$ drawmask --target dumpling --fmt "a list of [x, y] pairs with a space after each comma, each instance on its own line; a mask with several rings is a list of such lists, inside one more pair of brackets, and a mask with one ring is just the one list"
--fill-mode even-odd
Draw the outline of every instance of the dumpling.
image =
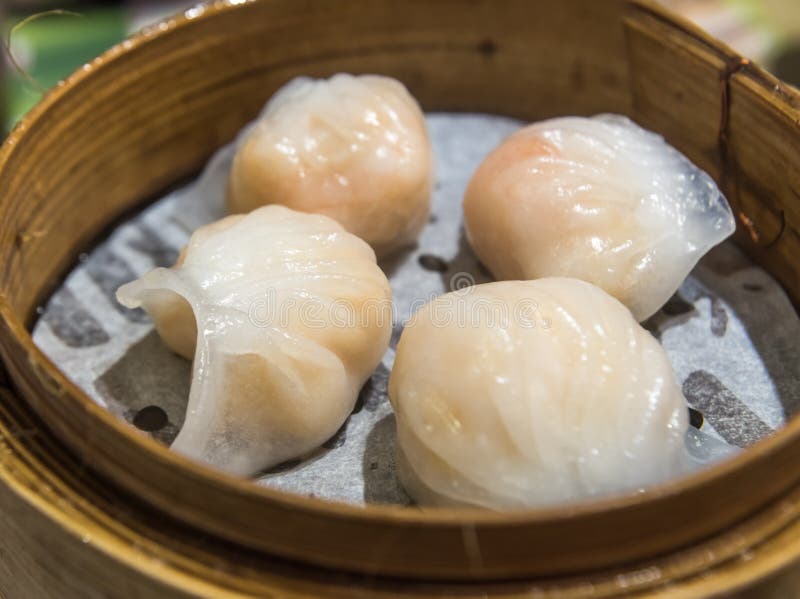
[[573, 278], [545, 278], [537, 280], [487, 283], [440, 296], [416, 312], [402, 333], [389, 383], [389, 395], [397, 420], [399, 475], [407, 491], [419, 504], [438, 506], [456, 505], [503, 509], [559, 503], [626, 490], [634, 490], [685, 471], [690, 458], [685, 442], [689, 412], [663, 349], [622, 304], [597, 287]]
[[385, 276], [376, 263], [372, 248], [328, 217], [296, 212], [281, 206], [268, 206], [246, 215], [231, 216], [196, 230], [174, 268], [159, 268], [118, 289], [118, 301], [130, 308], [142, 307], [151, 315], [163, 340], [176, 352], [194, 360], [191, 389], [185, 422], [172, 447], [177, 451], [235, 474], [248, 475], [311, 451], [333, 435], [351, 412], [359, 391], [385, 353], [391, 333], [391, 290]]
[[327, 80], [295, 79], [279, 90], [268, 103], [261, 116], [241, 143], [233, 162], [227, 190], [227, 206], [230, 213], [242, 213], [267, 204], [279, 203], [296, 210], [324, 214], [340, 222], [347, 230], [368, 242], [380, 257], [415, 241], [428, 219], [432, 176], [432, 152], [423, 115], [417, 102], [400, 82], [384, 76], [338, 74]]
[[574, 117], [558, 118], [533, 124], [512, 135], [487, 157], [471, 179], [464, 200], [466, 235], [479, 258], [498, 279], [532, 279], [550, 276], [576, 277], [597, 285], [627, 305], [640, 322], [653, 314], [667, 301], [702, 255], [733, 232], [736, 224], [727, 202], [710, 177], [654, 133], [642, 129], [624, 116], [601, 115], [590, 118]]

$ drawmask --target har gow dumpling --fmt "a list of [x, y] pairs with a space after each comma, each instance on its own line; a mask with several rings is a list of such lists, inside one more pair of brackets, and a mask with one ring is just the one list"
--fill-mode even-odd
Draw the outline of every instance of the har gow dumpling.
[[710, 177], [654, 133], [645, 130], [623, 116], [601, 115], [590, 118], [574, 117], [552, 119], [530, 125], [509, 137], [486, 158], [474, 175], [464, 197], [466, 235], [479, 258], [498, 279], [532, 279], [551, 276], [573, 277], [592, 282], [624, 303], [640, 322], [650, 316], [668, 300], [703, 254], [734, 232], [735, 222], [727, 202]]
[[185, 421], [172, 449], [235, 474], [248, 475], [311, 451], [333, 435], [351, 412], [359, 391], [386, 351], [391, 333], [391, 291], [385, 276], [376, 263], [372, 248], [328, 217], [296, 212], [281, 206], [268, 206], [246, 215], [231, 216], [196, 230], [174, 268], [159, 268], [118, 289], [118, 300], [128, 308], [142, 307], [150, 314], [162, 339], [176, 352], [194, 360], [191, 389]]
[[408, 493], [422, 505], [444, 506], [455, 505], [502, 509], [551, 504], [639, 488], [685, 471], [690, 456], [684, 442], [688, 424], [687, 407], [663, 349], [622, 304], [591, 283], [569, 278], [546, 278], [533, 281], [511, 281], [483, 284], [441, 296], [420, 309], [407, 324], [399, 342], [389, 384], [389, 397], [397, 418], [399, 475]]
[[417, 102], [400, 82], [384, 76], [338, 74], [327, 80], [299, 78], [288, 83], [274, 95], [251, 130], [244, 138], [234, 158], [228, 186], [227, 205], [229, 213], [242, 213], [267, 204], [279, 203], [299, 211], [324, 214], [335, 219], [349, 231], [367, 241], [380, 257], [414, 241], [428, 220], [432, 171], [432, 152], [423, 115]]

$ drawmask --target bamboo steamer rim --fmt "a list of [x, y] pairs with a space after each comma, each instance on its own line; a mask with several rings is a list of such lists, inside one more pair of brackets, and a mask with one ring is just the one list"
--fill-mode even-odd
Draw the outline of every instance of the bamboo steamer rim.
[[[420, 582], [400, 586], [394, 581], [293, 566], [266, 557], [263, 561], [221, 548], [210, 548], [203, 538], [181, 529], [180, 524], [155, 520], [133, 500], [117, 493], [108, 498], [108, 492], [94, 476], [74, 477], [75, 460], [59, 455], [57, 442], [33, 422], [23, 400], [4, 389], [0, 393], [0, 506], [7, 508], [2, 491], [9, 490], [35, 513], [23, 522], [26, 532], [36, 530], [65, 555], [82, 554], [84, 563], [92, 564], [93, 573], [70, 560], [54, 570], [54, 580], [42, 581], [39, 570], [24, 571], [37, 581], [32, 586], [12, 567], [12, 576], [0, 581], [0, 593], [10, 583], [9, 596], [25, 596], [48, 589], [66, 598], [101, 592], [114, 596], [122, 579], [129, 593], [138, 588], [141, 596], [224, 596], [238, 594], [290, 597], [340, 597], [344, 596], [415, 597], [449, 594], [466, 598], [547, 596], [548, 591], [561, 599], [609, 598], [626, 596], [695, 599], [721, 592], [743, 592], [735, 597], [761, 599], [767, 590], [775, 597], [778, 589], [794, 588], [792, 566], [800, 552], [800, 518], [778, 505], [722, 534], [678, 555], [575, 578], [464, 584]], [[37, 551], [29, 533], [15, 543], [0, 534], [0, 547], [29, 558], [38, 566]], [[800, 506], [800, 488], [796, 488], [782, 500], [785, 505]], [[35, 431], [35, 435], [15, 435], [17, 430]], [[66, 592], [62, 580], [71, 580], [71, 592]], [[664, 573], [662, 578], [646, 575], [657, 570]], [[763, 541], [753, 546], [754, 532]], [[738, 560], [733, 559], [742, 548], [747, 548]]]
[[[80, 404], [92, 426], [107, 428], [169, 471], [179, 471], [198, 483], [231, 495], [263, 502], [288, 513], [303, 513], [315, 520], [372, 525], [384, 524], [395, 529], [448, 529], [459, 527], [478, 530], [502, 530], [511, 535], [516, 526], [565, 523], [600, 514], [623, 513], [635, 508], [682, 495], [733, 475], [748, 466], [763, 464], [779, 451], [800, 450], [800, 420], [792, 419], [784, 428], [731, 459], [698, 472], [648, 488], [643, 492], [586, 501], [561, 507], [540, 508], [501, 513], [473, 509], [421, 511], [397, 506], [370, 505], [362, 507], [291, 494], [260, 486], [201, 465], [179, 455], [157, 442], [140, 434], [94, 402], [64, 375], [33, 342], [23, 317], [15, 313], [4, 294], [0, 299], [0, 316], [8, 334], [24, 348], [29, 374], [55, 397], [66, 397]], [[145, 30], [111, 49], [72, 75], [47, 94], [17, 125], [0, 149], [0, 175], [4, 172], [15, 153], [51, 110], [71, 94], [79, 93], [81, 85], [109, 69], [120, 59], [180, 30], [265, 2], [231, 0], [212, 3]], [[286, 546], [268, 548], [279, 554], [320, 564], [358, 570], [363, 568], [348, 555], [303, 555]], [[706, 45], [733, 56], [731, 51], [687, 23], [670, 15], [669, 20]], [[463, 573], [467, 579], [521, 574], [467, 563], [461, 566], [474, 569]], [[781, 109], [793, 116], [800, 105], [800, 95], [784, 89], [785, 97]], [[622, 3], [665, 19], [664, 11], [646, 0]], [[413, 575], [413, 566], [396, 567], [387, 564], [385, 573], [402, 576]], [[741, 66], [757, 80], [770, 82], [770, 76], [741, 62]], [[184, 516], [157, 501], [158, 507], [197, 526], [196, 516]], [[48, 425], [48, 416], [34, 400], [30, 405]], [[89, 462], [106, 476], [114, 477], [107, 465]], [[246, 532], [238, 531], [231, 538], [249, 545]], [[791, 473], [793, 481], [800, 478], [798, 471]], [[445, 576], [459, 576], [453, 568]], [[15, 381], [21, 373], [11, 368]], [[215, 529], [214, 533], [227, 536], [226, 531]], [[364, 567], [373, 572], [374, 563]]]
[[[0, 507], [9, 508], [3, 492], [12, 491], [18, 503], [10, 511], [17, 517], [20, 502], [32, 509], [21, 524], [26, 532], [38, 531], [56, 551], [71, 555], [81, 554], [83, 563], [92, 564], [92, 573], [71, 560], [54, 569], [49, 581], [42, 580], [37, 551], [29, 533], [14, 541], [0, 534], [0, 547], [37, 564], [28, 572], [11, 567], [12, 576], [0, 581], [0, 592], [23, 596], [48, 590], [65, 597], [80, 597], [104, 591], [114, 597], [122, 579], [129, 593], [138, 588], [140, 596], [225, 596], [239, 594], [290, 597], [331, 597], [354, 596], [392, 597], [452, 594], [466, 598], [547, 596], [548, 591], [561, 599], [611, 598], [623, 596], [701, 598], [720, 592], [744, 592], [736, 598], [762, 598], [764, 592], [788, 588], [794, 578], [792, 566], [800, 552], [800, 518], [777, 505], [716, 538], [710, 539], [678, 555], [575, 578], [464, 584], [420, 582], [400, 586], [394, 581], [297, 567], [267, 558], [263, 560], [223, 548], [210, 548], [201, 536], [194, 536], [176, 523], [157, 521], [134, 501], [118, 493], [108, 498], [108, 492], [94, 476], [74, 477], [75, 459], [63, 460], [53, 439], [32, 421], [23, 400], [3, 388], [0, 395]], [[795, 489], [782, 500], [786, 505], [800, 506], [800, 489]], [[763, 541], [758, 546], [751, 545], [754, 530]], [[28, 574], [37, 582], [33, 585], [18, 574]], [[71, 581], [70, 592], [65, 592], [63, 580]], [[16, 436], [18, 429], [36, 433]], [[662, 577], [647, 575], [656, 571], [664, 572]], [[738, 559], [730, 559], [745, 547]]]

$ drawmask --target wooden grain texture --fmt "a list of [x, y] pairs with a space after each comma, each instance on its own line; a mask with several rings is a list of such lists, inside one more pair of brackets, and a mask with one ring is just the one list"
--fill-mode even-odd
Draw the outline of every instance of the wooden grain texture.
[[797, 266], [800, 261], [800, 136], [788, 136], [785, 131], [800, 130], [800, 99], [794, 90], [787, 87], [754, 65], [747, 65], [732, 76], [730, 83], [729, 129], [727, 145], [730, 187], [728, 194], [735, 209], [746, 218], [745, 226], [739, 226], [739, 241], [763, 266], [779, 279], [796, 303], [800, 303], [800, 273]]
[[797, 306], [800, 302], [800, 276], [797, 263], [800, 249], [800, 138], [796, 134], [800, 125], [800, 103], [797, 92], [689, 23], [683, 22], [653, 5], [642, 3], [624, 19], [631, 67], [632, 114], [643, 124], [660, 132], [674, 145], [717, 179], [730, 201], [738, 220], [737, 239], [759, 263], [781, 282]]
[[[243, 5], [213, 4], [195, 19], [178, 18], [139, 35], [80, 70], [46, 97], [9, 137], [0, 155], [0, 352], [21, 398], [80, 464], [193, 533], [232, 542], [278, 570], [272, 555], [372, 577], [478, 580], [554, 576], [579, 577], [558, 583], [577, 597], [585, 573], [632, 563], [659, 563], [657, 580], [691, 578], [706, 568], [723, 569], [741, 551], [763, 545], [792, 524], [771, 509], [800, 482], [800, 424], [798, 420], [730, 462], [635, 495], [570, 506], [510, 513], [345, 506], [265, 489], [194, 464], [141, 435], [89, 400], [33, 345], [28, 329], [37, 307], [88, 242], [164, 186], [196, 170], [219, 145], [230, 139], [277, 87], [296, 74], [325, 75], [342, 70], [385, 73], [403, 79], [427, 109], [488, 111], [533, 119], [559, 114], [624, 113], [660, 131], [716, 177], [736, 206], [744, 243], [798, 300], [797, 184], [776, 165], [794, 164], [800, 129], [796, 116], [797, 94], [789, 89], [777, 94], [766, 77], [720, 44], [648, 2], [570, 0], [556, 4], [523, 0], [458, 0], [395, 2], [388, 0], [267, 0]], [[619, 591], [617, 573], [591, 583], [594, 593]], [[642, 573], [622, 578], [632, 590], [652, 582], [648, 565]], [[744, 521], [757, 523], [731, 538], [721, 532]], [[711, 551], [694, 551], [707, 538], [725, 539]], [[746, 245], [753, 229], [762, 237]]]
[[624, 19], [631, 69], [632, 112], [641, 125], [659, 132], [673, 145], [689, 155], [695, 163], [713, 176], [720, 178], [723, 161], [719, 151], [719, 130], [723, 119], [721, 98], [726, 72], [726, 57], [714, 48], [709, 48], [690, 34], [665, 21], [645, 12], [637, 12]]

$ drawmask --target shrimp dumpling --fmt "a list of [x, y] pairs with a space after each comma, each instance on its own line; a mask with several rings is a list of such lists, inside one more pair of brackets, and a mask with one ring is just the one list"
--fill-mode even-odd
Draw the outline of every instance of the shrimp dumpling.
[[288, 83], [273, 96], [252, 129], [243, 139], [234, 159], [228, 184], [227, 206], [230, 213], [242, 213], [267, 204], [278, 203], [299, 211], [324, 214], [335, 219], [349, 231], [367, 241], [380, 257], [415, 241], [428, 219], [432, 173], [432, 152], [424, 117], [417, 102], [399, 81], [383, 76], [338, 74], [329, 79], [298, 78]]
[[377, 265], [372, 248], [328, 217], [296, 212], [281, 206], [268, 206], [246, 215], [231, 216], [196, 230], [174, 268], [157, 268], [118, 290], [118, 301], [129, 308], [142, 307], [150, 314], [162, 339], [176, 352], [194, 360], [191, 389], [185, 421], [172, 449], [235, 474], [249, 475], [315, 449], [336, 432], [353, 409], [360, 388], [377, 365], [387, 347], [391, 333], [391, 291], [386, 277]]
[[734, 232], [735, 222], [729, 206], [711, 178], [661, 138], [619, 115], [601, 115], [590, 118], [574, 117], [551, 119], [527, 126], [508, 138], [486, 158], [474, 175], [464, 197], [466, 234], [477, 255], [498, 279], [532, 279], [551, 276], [577, 277], [599, 286], [629, 307], [639, 322], [652, 315], [668, 300], [703, 254]]
[[518, 508], [571, 501], [616, 492], [634, 490], [685, 471], [690, 456], [684, 441], [688, 426], [688, 409], [665, 353], [655, 339], [633, 319], [628, 309], [597, 286], [571, 278], [545, 278], [537, 280], [487, 283], [441, 296], [417, 311], [402, 333], [389, 383], [389, 397], [397, 418], [399, 475], [407, 491], [420, 505], [469, 506], [497, 509]]

